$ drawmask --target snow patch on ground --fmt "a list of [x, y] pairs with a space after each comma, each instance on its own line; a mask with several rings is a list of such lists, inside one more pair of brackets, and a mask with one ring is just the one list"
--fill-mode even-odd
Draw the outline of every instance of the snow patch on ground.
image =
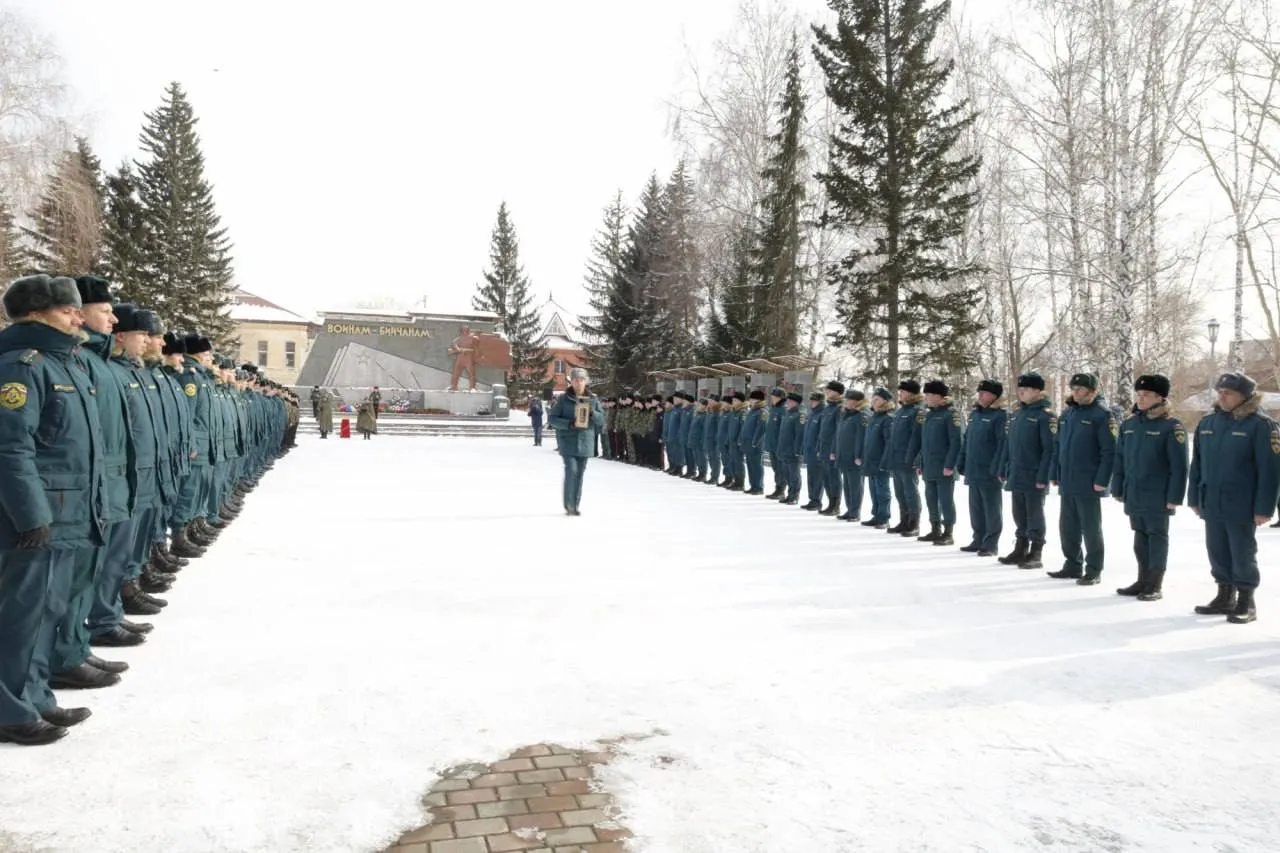
[[[1244, 627], [1190, 614], [1212, 592], [1198, 522], [1183, 510], [1174, 520], [1173, 561], [1161, 603], [1123, 601], [1112, 592], [1134, 576], [1127, 523], [1116, 504], [1107, 504], [1108, 567], [1103, 586], [1087, 588], [737, 494], [602, 461], [588, 466], [581, 519], [561, 514], [559, 458], [522, 440], [459, 441], [385, 437], [369, 442], [303, 439], [250, 498], [245, 514], [206, 557], [185, 570], [147, 644], [112, 655], [133, 665], [118, 687], [60, 696], [95, 715], [54, 748], [0, 748], [0, 849], [265, 853], [378, 850], [425, 819], [419, 800], [446, 769], [544, 741], [576, 746], [623, 734], [660, 732], [619, 746], [623, 756], [599, 769], [642, 853], [808, 853], [812, 851], [1072, 851], [1273, 850], [1279, 830], [1280, 603], [1267, 585], [1259, 593], [1260, 622]], [[1268, 569], [1280, 554], [1280, 531], [1263, 530], [1261, 560]]]

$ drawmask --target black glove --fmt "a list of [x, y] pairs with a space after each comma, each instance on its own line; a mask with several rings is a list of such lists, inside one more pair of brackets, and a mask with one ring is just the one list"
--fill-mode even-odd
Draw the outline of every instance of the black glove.
[[19, 533], [16, 544], [18, 549], [31, 550], [43, 548], [49, 545], [51, 541], [51, 531], [49, 526], [43, 526]]

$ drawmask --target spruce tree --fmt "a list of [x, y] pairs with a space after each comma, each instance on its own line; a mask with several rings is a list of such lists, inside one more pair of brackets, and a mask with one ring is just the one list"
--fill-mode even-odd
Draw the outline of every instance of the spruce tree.
[[714, 362], [734, 362], [773, 354], [764, 339], [770, 323], [769, 315], [773, 308], [766, 300], [767, 294], [759, 279], [756, 259], [759, 250], [754, 235], [748, 227], [739, 232], [722, 268], [716, 270], [713, 276], [715, 296], [702, 355], [703, 360]]
[[65, 152], [57, 161], [46, 182], [38, 202], [28, 217], [30, 224], [20, 228], [24, 272], [45, 273], [67, 275], [100, 274], [103, 270], [102, 218], [103, 210], [100, 163], [85, 139], [77, 137], [75, 150]]
[[634, 322], [624, 334], [625, 350], [628, 356], [622, 376], [631, 387], [639, 388], [645, 385], [650, 371], [674, 366], [677, 331], [674, 327], [674, 316], [664, 290], [665, 277], [669, 274], [666, 201], [664, 189], [655, 172], [650, 178], [642, 194], [628, 237], [629, 246], [621, 268], [622, 283], [620, 289], [636, 312]]
[[146, 301], [139, 291], [144, 281], [144, 250], [146, 235], [145, 212], [138, 195], [138, 179], [127, 161], [105, 179], [105, 203], [103, 235], [105, 254], [105, 276], [120, 287], [121, 298], [131, 301]]
[[834, 31], [815, 25], [815, 56], [825, 74], [827, 94], [840, 115], [833, 138], [830, 170], [819, 176], [830, 200], [826, 226], [859, 232], [859, 245], [828, 270], [837, 287], [837, 313], [842, 329], [832, 337], [838, 345], [873, 342], [880, 363], [866, 374], [896, 385], [901, 370], [958, 373], [975, 362], [968, 341], [981, 325], [975, 320], [978, 290], [966, 282], [977, 269], [975, 264], [951, 262], [945, 248], [960, 235], [977, 197], [973, 187], [981, 160], [956, 152], [956, 142], [975, 117], [967, 101], [940, 105], [954, 63], [932, 56], [937, 30], [950, 11], [946, 0], [929, 7], [924, 0], [828, 0], [838, 19]]
[[584, 284], [588, 294], [590, 313], [582, 317], [580, 322], [585, 340], [587, 360], [592, 369], [593, 384], [616, 391], [620, 389], [614, 343], [634, 320], [626, 300], [617, 298], [616, 289], [625, 283], [620, 271], [629, 245], [627, 223], [629, 212], [620, 190], [603, 212], [602, 224], [592, 239]]
[[693, 183], [682, 160], [673, 171], [663, 189], [660, 243], [663, 267], [655, 279], [659, 307], [664, 314], [668, 333], [664, 351], [656, 355], [670, 363], [665, 366], [686, 366], [694, 359], [702, 300], [701, 263], [695, 236], [696, 199]]
[[171, 328], [200, 332], [227, 348], [235, 345], [235, 326], [227, 314], [233, 285], [231, 243], [216, 211], [212, 188], [204, 176], [204, 160], [196, 128], [198, 121], [180, 84], [170, 83], [160, 106], [147, 115], [139, 143], [146, 156], [135, 162], [142, 221], [138, 231], [142, 240], [132, 287], [134, 299], [157, 311]]
[[[12, 211], [7, 199], [0, 193], [0, 286], [7, 286], [9, 282], [21, 275], [23, 271], [23, 259], [19, 239], [19, 235]], [[8, 322], [3, 312], [0, 310], [0, 328], [4, 328]]]
[[541, 345], [542, 322], [538, 311], [533, 305], [530, 285], [519, 259], [519, 241], [505, 202], [500, 205], [491, 238], [490, 268], [483, 273], [484, 283], [480, 285], [472, 300], [474, 309], [496, 313], [511, 347], [512, 369], [507, 381], [511, 390], [536, 391], [543, 383], [551, 356]]
[[798, 36], [794, 34], [787, 58], [784, 87], [779, 104], [780, 116], [777, 130], [769, 139], [770, 153], [762, 173], [764, 188], [759, 239], [752, 252], [754, 272], [762, 290], [760, 304], [768, 307], [762, 318], [760, 349], [776, 355], [795, 352], [798, 337], [801, 229], [802, 209], [805, 194], [803, 168], [807, 157], [802, 143], [806, 106]]

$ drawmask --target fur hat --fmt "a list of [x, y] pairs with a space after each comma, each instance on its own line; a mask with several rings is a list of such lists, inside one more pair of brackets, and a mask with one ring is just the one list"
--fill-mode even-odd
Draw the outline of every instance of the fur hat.
[[138, 307], [131, 303], [120, 303], [114, 306], [114, 313], [117, 319], [113, 331], [115, 333], [144, 332], [150, 335], [155, 333], [154, 321], [155, 317], [154, 313]]
[[985, 379], [980, 381], [977, 387], [978, 392], [985, 392], [993, 394], [997, 397], [1002, 396], [1004, 391], [1002, 383], [996, 380], [990, 379]]
[[782, 387], [774, 387], [769, 393], [769, 397], [775, 397], [781, 400], [786, 398], [787, 393]]
[[139, 309], [139, 313], [146, 316], [150, 331], [151, 336], [159, 336], [164, 335], [166, 331], [165, 326], [161, 318], [153, 311], [149, 309]]
[[860, 401], [865, 399], [865, 394], [860, 390], [853, 388], [849, 388], [843, 393], [846, 400]]
[[1171, 382], [1169, 378], [1165, 376], [1157, 374], [1139, 376], [1135, 382], [1134, 390], [1143, 391], [1150, 391], [1155, 393], [1162, 398], [1167, 398], [1171, 390]]
[[898, 386], [898, 390], [907, 392], [911, 394], [919, 394], [921, 391], [921, 386], [918, 381], [911, 379], [907, 379], [900, 382]]
[[892, 402], [894, 398], [893, 394], [886, 387], [878, 387], [873, 391], [873, 396]]
[[6, 289], [3, 296], [3, 305], [6, 316], [11, 320], [16, 320], [33, 313], [59, 307], [81, 307], [82, 303], [74, 280], [64, 277], [53, 277], [46, 275], [33, 275], [14, 280]]
[[1097, 376], [1091, 373], [1084, 372], [1075, 374], [1070, 379], [1069, 386], [1073, 388], [1078, 387], [1096, 391], [1099, 385]]
[[946, 396], [950, 394], [950, 389], [944, 381], [940, 380], [930, 380], [923, 385], [923, 393], [933, 395]]
[[164, 333], [164, 345], [162, 348], [162, 354], [167, 356], [176, 354], [180, 355], [185, 353], [184, 343], [185, 339], [171, 332]]
[[1252, 397], [1256, 389], [1256, 383], [1253, 379], [1242, 372], [1236, 373], [1223, 373], [1214, 385], [1215, 391], [1228, 390], [1236, 391], [1246, 398]]
[[241, 370], [248, 374], [256, 374], [258, 371], [258, 366], [253, 363], [246, 363], [241, 366]]
[[803, 401], [803, 396], [800, 392], [796, 391], [791, 391], [786, 393], [786, 399], [799, 403]]
[[1046, 384], [1044, 378], [1039, 374], [1035, 372], [1029, 372], [1019, 376], [1017, 384], [1018, 388], [1030, 388], [1045, 391]]
[[839, 394], [843, 394], [845, 391], [845, 387], [843, 383], [836, 380], [831, 380], [825, 386], [825, 390], [833, 391]]
[[766, 396], [764, 391], [760, 389], [755, 389], [750, 392], [749, 397], [752, 400], [756, 400], [763, 401]]
[[809, 393], [809, 401], [821, 401], [825, 400], [825, 395], [823, 391], [816, 390]]
[[115, 304], [116, 298], [112, 295], [110, 281], [96, 276], [86, 275], [75, 278], [75, 282], [78, 289], [82, 305], [107, 303], [108, 304]]
[[212, 344], [208, 339], [199, 335], [194, 334], [185, 336], [183, 340], [183, 348], [182, 352], [189, 355], [195, 355], [212, 351]]

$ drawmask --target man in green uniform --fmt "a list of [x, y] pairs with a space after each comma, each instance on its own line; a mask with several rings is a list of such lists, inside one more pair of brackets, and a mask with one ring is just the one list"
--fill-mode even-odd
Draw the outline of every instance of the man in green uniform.
[[916, 468], [925, 481], [925, 500], [930, 522], [930, 533], [918, 537], [918, 541], [927, 542], [940, 546], [954, 544], [953, 532], [956, 519], [955, 492], [956, 471], [963, 441], [962, 429], [963, 415], [954, 407], [947, 384], [939, 379], [925, 382], [923, 390], [926, 407], [917, 416], [920, 426], [916, 447], [911, 455], [916, 459]]
[[1123, 504], [1134, 534], [1134, 551], [1138, 566], [1138, 578], [1133, 584], [1116, 590], [1119, 595], [1136, 597], [1145, 602], [1162, 598], [1162, 582], [1166, 571], [1169, 548], [1169, 520], [1185, 497], [1188, 465], [1187, 435], [1182, 423], [1171, 415], [1168, 404], [1171, 382], [1167, 377], [1158, 374], [1140, 376], [1135, 383], [1136, 412], [1122, 422], [1111, 483], [1112, 496]]
[[0, 741], [26, 745], [47, 745], [67, 735], [67, 728], [90, 716], [87, 708], [59, 709], [48, 689], [50, 655], [56, 630], [67, 609], [79, 553], [103, 545], [103, 448], [92, 384], [75, 359], [81, 336], [80, 294], [73, 279], [40, 275], [15, 280], [4, 292], [3, 307], [11, 325], [0, 332], [0, 446], [6, 450], [0, 457]]
[[1050, 399], [1045, 395], [1045, 381], [1039, 373], [1030, 372], [1019, 376], [1016, 393], [1019, 401], [1006, 422], [1006, 438], [1002, 446], [998, 468], [1004, 488], [1011, 493], [1011, 508], [1016, 534], [1015, 548], [1008, 554], [998, 559], [1000, 563], [1024, 569], [1042, 568], [1042, 552], [1047, 533], [1044, 508], [1054, 450], [1054, 440], [1058, 430], [1058, 420]]
[[1231, 623], [1244, 624], [1256, 620], [1255, 591], [1261, 580], [1257, 559], [1256, 528], [1266, 524], [1275, 510], [1280, 489], [1280, 427], [1259, 410], [1260, 400], [1254, 380], [1241, 372], [1221, 375], [1215, 386], [1218, 397], [1214, 410], [1198, 422], [1189, 476], [1188, 505], [1205, 523], [1206, 547], [1213, 577], [1217, 585], [1217, 595], [1208, 604], [1196, 606], [1195, 612], [1202, 615], [1225, 615]]
[[1075, 579], [1079, 585], [1097, 585], [1104, 567], [1104, 541], [1101, 518], [1101, 497], [1110, 485], [1119, 426], [1099, 390], [1097, 377], [1090, 373], [1078, 373], [1072, 377], [1070, 385], [1072, 396], [1059, 423], [1050, 475], [1051, 484], [1059, 487], [1060, 501], [1059, 529], [1064, 559], [1062, 570], [1047, 572], [1050, 577], [1060, 579]]

